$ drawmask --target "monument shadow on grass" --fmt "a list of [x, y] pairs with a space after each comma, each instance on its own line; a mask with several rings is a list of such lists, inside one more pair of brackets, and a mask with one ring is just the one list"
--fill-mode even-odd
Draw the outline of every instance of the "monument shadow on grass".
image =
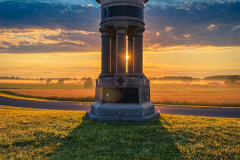
[[[89, 159], [87, 160], [96, 159], [163, 159], [181, 159], [180, 151], [173, 140], [171, 135], [168, 131], [164, 126], [165, 125], [170, 125], [164, 119], [160, 118], [152, 120], [148, 122], [96, 122], [90, 121], [85, 115], [81, 124], [72, 131], [69, 135], [64, 138], [60, 140], [61, 145], [55, 150], [53, 154], [49, 155], [51, 159], [64, 159], [68, 160], [73, 159]], [[162, 122], [165, 124], [163, 126]]]

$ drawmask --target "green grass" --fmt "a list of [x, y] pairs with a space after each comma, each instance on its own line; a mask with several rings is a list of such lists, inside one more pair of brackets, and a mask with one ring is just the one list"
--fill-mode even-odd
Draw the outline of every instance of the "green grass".
[[230, 159], [236, 160], [240, 159], [240, 119], [212, 118], [185, 116], [161, 115], [161, 118], [144, 123], [118, 122], [92, 122], [85, 117], [85, 112], [75, 111], [61, 111], [32, 109], [4, 106], [0, 106], [0, 159], [64, 159], [68, 160], [73, 159], [85, 159], [89, 160], [94, 159], [151, 159], [221, 159], [225, 160]]

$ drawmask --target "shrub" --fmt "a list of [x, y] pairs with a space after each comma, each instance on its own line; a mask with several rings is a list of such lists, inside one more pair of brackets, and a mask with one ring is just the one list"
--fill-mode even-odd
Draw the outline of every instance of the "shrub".
[[238, 76], [234, 75], [232, 76], [231, 76], [223, 83], [227, 86], [235, 86], [240, 84], [240, 78]]
[[58, 84], [64, 84], [64, 79], [59, 79], [58, 82]]
[[87, 79], [84, 84], [84, 88], [87, 89], [93, 89], [93, 83], [91, 77], [87, 78]]
[[47, 79], [46, 82], [46, 84], [48, 84], [53, 81], [51, 79]]

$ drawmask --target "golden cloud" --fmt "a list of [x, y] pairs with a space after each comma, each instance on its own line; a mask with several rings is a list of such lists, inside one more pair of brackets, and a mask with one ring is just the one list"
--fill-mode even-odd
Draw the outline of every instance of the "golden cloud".
[[17, 46], [22, 45], [35, 45], [40, 43], [43, 44], [51, 44], [68, 43], [85, 45], [86, 43], [82, 42], [84, 41], [76, 40], [68, 40], [70, 39], [63, 40], [59, 38], [53, 39], [49, 39], [45, 37], [50, 36], [54, 36], [56, 37], [60, 35], [64, 37], [63, 33], [64, 34], [70, 34], [89, 35], [97, 33], [95, 32], [90, 32], [79, 30], [66, 30], [58, 29], [54, 30], [46, 29], [1, 29], [0, 32], [1, 36], [0, 37], [0, 47], [7, 48], [11, 45]]
[[172, 30], [173, 28], [168, 26], [165, 28], [165, 32], [166, 30], [167, 32]]
[[210, 30], [210, 31], [214, 29], [215, 28], [217, 28], [217, 26], [213, 24], [212, 24], [206, 28], [208, 29], [206, 30]]
[[158, 53], [175, 52], [187, 51], [190, 52], [215, 52], [227, 50], [231, 50], [240, 49], [240, 47], [236, 46], [220, 47], [210, 46], [192, 45], [187, 46], [187, 45], [170, 46], [164, 47], [166, 46], [162, 46], [158, 43], [157, 43], [148, 47], [144, 47], [144, 53]]

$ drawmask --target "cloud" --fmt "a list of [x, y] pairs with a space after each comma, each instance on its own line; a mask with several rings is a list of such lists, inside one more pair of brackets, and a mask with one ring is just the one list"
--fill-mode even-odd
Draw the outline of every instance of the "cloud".
[[211, 31], [212, 30], [215, 28], [217, 28], [217, 26], [213, 24], [211, 24], [211, 25], [207, 27], [207, 30]]
[[97, 8], [79, 5], [61, 4], [39, 3], [40, 2], [28, 3], [16, 2], [10, 1], [0, 2], [0, 28], [16, 28], [20, 29], [27, 28], [39, 28], [60, 29], [58, 28], [64, 29], [75, 30], [94, 31], [98, 30], [98, 25], [100, 22], [100, 12], [99, 8]]
[[5, 53], [33, 53], [56, 52], [96, 52], [100, 50], [100, 42], [99, 33], [94, 32], [90, 32], [78, 30], [66, 30], [58, 29], [54, 30], [48, 29], [2, 29], [0, 32], [1, 35], [0, 40], [0, 45], [1, 47], [0, 52]]
[[[153, 0], [149, 1], [146, 5], [147, 6], [151, 6], [156, 7], [156, 6], [164, 9], [168, 7], [174, 7], [182, 9], [190, 10], [189, 7], [190, 6], [194, 3], [202, 3], [213, 4], [217, 3], [222, 4], [226, 2], [225, 0], [187, 0], [189, 1], [183, 0]], [[229, 0], [229, 2], [239, 2], [239, 0]], [[200, 9], [201, 9], [201, 7], [197, 7]]]
[[240, 20], [240, 2], [226, 2], [224, 3], [186, 3], [181, 6], [183, 7], [167, 7], [163, 8], [156, 6], [148, 5], [145, 14], [146, 30], [149, 32], [145, 33], [145, 38], [144, 42], [146, 50], [144, 51], [148, 51], [147, 48], [154, 48], [154, 46], [160, 46], [157, 48], [175, 46], [179, 46], [183, 45], [188, 46], [196, 45], [201, 46], [214, 46], [218, 47], [233, 46], [239, 46], [240, 36], [239, 24]]
[[240, 25], [238, 25], [233, 27], [232, 27], [231, 31], [233, 31], [239, 29], [240, 29]]
[[[20, 1], [17, 2], [9, 1], [0, 2], [0, 52], [5, 53], [32, 53], [55, 52], [100, 52], [100, 35], [98, 31], [100, 20], [100, 9], [93, 6], [97, 5], [91, 1], [84, 1], [74, 4], [68, 4], [76, 2], [72, 0], [67, 3], [63, 3], [63, 1], [40, 1], [34, 0], [27, 3]], [[211, 3], [207, 3], [199, 1], [193, 1], [186, 3], [174, 0], [170, 1], [163, 0], [161, 3], [165, 6], [151, 5], [160, 2], [156, 0], [146, 6], [145, 13], [146, 31], [144, 34], [144, 52], [158, 52], [182, 50], [185, 47], [199, 46], [198, 48], [206, 46], [225, 47], [230, 47], [239, 46], [240, 36], [239, 21], [240, 23], [240, 2], [229, 2], [211, 1]]]

